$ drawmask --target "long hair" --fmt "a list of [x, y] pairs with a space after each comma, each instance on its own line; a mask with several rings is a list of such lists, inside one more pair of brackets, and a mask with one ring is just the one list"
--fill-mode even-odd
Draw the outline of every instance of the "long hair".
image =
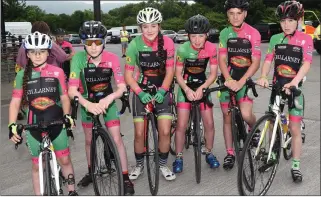
[[158, 37], [158, 62], [160, 63], [160, 67], [163, 68], [165, 68], [165, 61], [166, 63], [165, 54], [166, 56], [165, 51], [163, 48], [164, 46], [164, 40], [163, 36], [160, 32], [159, 30]]
[[28, 105], [27, 96], [27, 82], [31, 79], [31, 75], [33, 64], [29, 57], [28, 60], [28, 61], [24, 71], [23, 80], [23, 86], [22, 84], [23, 89], [22, 106], [26, 106]]

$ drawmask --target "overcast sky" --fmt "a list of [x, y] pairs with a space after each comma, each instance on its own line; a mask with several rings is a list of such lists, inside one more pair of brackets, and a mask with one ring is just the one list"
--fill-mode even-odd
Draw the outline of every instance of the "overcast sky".
[[[31, 1], [27, 0], [26, 3], [28, 5], [36, 5], [38, 6], [42, 9], [46, 11], [46, 13], [62, 14], [63, 13], [70, 15], [71, 14], [75, 11], [78, 10], [82, 10], [89, 9], [93, 10], [93, 1]], [[101, 0], [101, 10], [106, 13], [107, 12], [112, 9], [123, 6], [129, 3], [138, 3], [142, 1], [105, 1]], [[192, 1], [188, 2], [192, 4]]]

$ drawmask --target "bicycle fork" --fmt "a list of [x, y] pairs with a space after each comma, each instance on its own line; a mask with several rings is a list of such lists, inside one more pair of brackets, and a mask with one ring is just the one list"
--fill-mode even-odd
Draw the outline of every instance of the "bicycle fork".
[[[49, 156], [50, 162], [49, 160], [50, 168], [52, 173], [53, 171], [53, 175], [55, 179], [55, 183], [57, 194], [59, 195], [60, 188], [59, 179], [59, 174], [57, 162], [55, 153], [54, 152], [50, 150], [51, 151], [49, 151], [45, 153], [50, 155]], [[40, 187], [40, 191], [41, 195], [44, 195], [44, 191], [43, 176], [43, 152], [40, 152], [38, 160], [39, 168], [39, 175]], [[47, 185], [47, 187], [51, 187], [48, 185]], [[48, 196], [52, 194], [47, 194]], [[49, 166], [46, 166], [47, 169]], [[47, 165], [47, 164], [48, 163], [44, 164]], [[51, 176], [50, 179], [52, 178]], [[50, 183], [46, 183], [48, 184]]]

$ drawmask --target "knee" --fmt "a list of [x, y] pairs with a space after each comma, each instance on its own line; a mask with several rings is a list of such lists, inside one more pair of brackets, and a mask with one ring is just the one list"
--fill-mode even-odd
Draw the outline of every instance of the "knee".
[[144, 130], [136, 130], [135, 133], [135, 138], [136, 142], [138, 140], [143, 140], [144, 136]]
[[223, 114], [223, 118], [224, 124], [231, 124], [231, 115], [232, 114], [228, 113], [228, 111], [224, 111]]
[[242, 111], [241, 112], [242, 116], [244, 120], [250, 120], [250, 119], [252, 115], [252, 114], [250, 110], [245, 110], [247, 111], [244, 110]]
[[32, 167], [32, 171], [36, 173], [40, 172], [39, 171], [39, 166], [37, 162], [37, 164], [33, 162]]
[[69, 156], [66, 156], [58, 158], [59, 162], [60, 165], [65, 166], [72, 164], [71, 163], [70, 157]]
[[291, 132], [292, 137], [301, 137], [301, 130], [300, 125], [301, 124], [297, 123], [290, 122], [289, 127], [289, 128]]
[[120, 134], [118, 135], [113, 137], [113, 139], [117, 147], [119, 147], [123, 146], [123, 142]]

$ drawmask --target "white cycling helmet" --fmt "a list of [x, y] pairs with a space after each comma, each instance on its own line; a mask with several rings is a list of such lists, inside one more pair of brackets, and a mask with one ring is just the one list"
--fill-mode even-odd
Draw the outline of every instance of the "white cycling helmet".
[[151, 7], [147, 7], [142, 10], [140, 10], [137, 16], [137, 24], [155, 23], [161, 23], [162, 21], [162, 14], [156, 9]]
[[37, 31], [31, 34], [27, 35], [24, 41], [24, 48], [27, 49], [51, 49], [52, 47], [52, 41], [50, 37], [48, 35], [40, 33], [40, 32]]

